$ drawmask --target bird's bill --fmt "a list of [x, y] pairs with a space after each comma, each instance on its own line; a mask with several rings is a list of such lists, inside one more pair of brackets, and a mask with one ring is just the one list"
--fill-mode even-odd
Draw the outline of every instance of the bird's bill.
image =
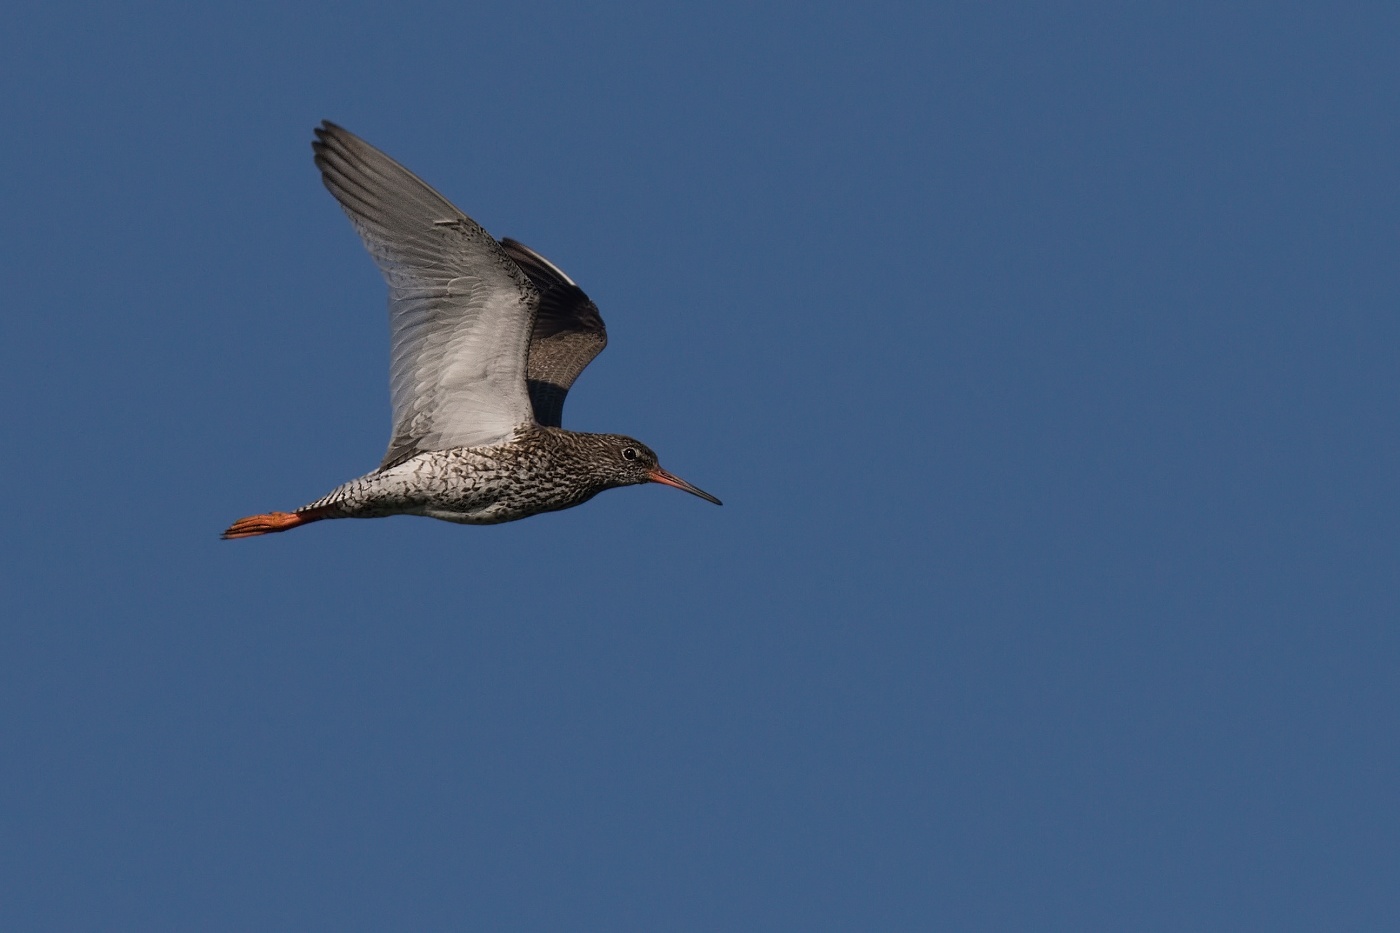
[[723, 505], [720, 500], [658, 466], [648, 474], [650, 481], [669, 486], [685, 491], [717, 505]]

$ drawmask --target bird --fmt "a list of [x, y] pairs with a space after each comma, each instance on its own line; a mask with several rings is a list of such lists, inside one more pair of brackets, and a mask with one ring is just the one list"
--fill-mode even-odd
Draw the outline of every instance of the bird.
[[611, 488], [646, 483], [669, 485], [720, 506], [720, 500], [662, 468], [653, 450], [630, 436], [569, 431], [560, 424], [566, 395], [580, 373], [606, 347], [606, 329], [596, 304], [555, 264], [517, 240], [494, 237], [405, 167], [342, 127], [325, 120], [314, 130], [313, 155], [325, 186], [343, 208], [388, 283], [391, 342], [390, 383], [393, 423], [387, 452], [377, 468], [290, 512], [274, 511], [240, 518], [221, 534], [227, 540], [287, 531], [319, 520], [414, 515], [465, 524], [495, 524], [576, 506]]

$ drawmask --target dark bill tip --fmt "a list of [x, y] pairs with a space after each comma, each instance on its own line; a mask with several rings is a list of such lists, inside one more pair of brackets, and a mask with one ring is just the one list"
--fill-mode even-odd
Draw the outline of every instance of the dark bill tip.
[[649, 475], [651, 481], [657, 483], [670, 486], [690, 493], [716, 505], [722, 505], [721, 500], [657, 466]]

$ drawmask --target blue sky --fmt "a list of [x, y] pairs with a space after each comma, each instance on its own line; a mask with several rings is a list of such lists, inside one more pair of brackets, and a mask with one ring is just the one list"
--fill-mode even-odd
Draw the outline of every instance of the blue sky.
[[[1400, 711], [1396, 525], [1400, 80], [1394, 5], [1213, 4], [355, 5], [52, 4], [12, 12], [0, 43], [5, 303], [0, 343], [7, 518], [0, 542], [0, 926], [8, 930], [1376, 930], [1400, 926]], [[612, 342], [570, 394], [566, 426], [638, 436], [724, 508], [658, 486], [610, 492], [577, 509], [488, 529], [409, 519], [325, 523], [274, 538], [221, 543], [217, 533], [241, 514], [300, 505], [376, 465], [389, 435], [383, 282], [310, 164], [311, 127], [329, 117], [401, 159], [496, 235], [518, 237], [565, 268], [602, 307]]]

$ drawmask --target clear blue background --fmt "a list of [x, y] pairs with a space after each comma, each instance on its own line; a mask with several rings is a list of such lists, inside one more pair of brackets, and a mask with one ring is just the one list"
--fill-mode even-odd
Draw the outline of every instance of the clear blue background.
[[[3, 509], [0, 647], [0, 928], [7, 930], [1376, 930], [1400, 928], [1400, 601], [1397, 597], [1400, 13], [1394, 4], [536, 4], [29, 4], [8, 14], [0, 47]], [[497, 235], [517, 236], [563, 266], [603, 307], [613, 343], [574, 388], [565, 424], [639, 436], [676, 472], [726, 500], [722, 510], [661, 486], [610, 492], [575, 510], [485, 529], [408, 519], [328, 523], [259, 541], [219, 542], [218, 532], [241, 514], [299, 505], [377, 464], [388, 435], [385, 293], [377, 272], [311, 165], [310, 130], [335, 119], [407, 163]]]

